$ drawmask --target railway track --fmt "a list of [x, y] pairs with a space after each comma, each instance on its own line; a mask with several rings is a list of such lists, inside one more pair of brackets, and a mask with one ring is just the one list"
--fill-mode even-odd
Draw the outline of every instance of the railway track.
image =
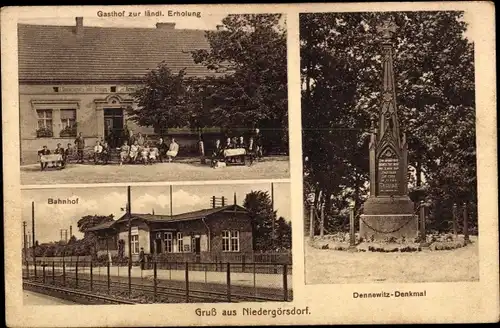
[[[232, 293], [229, 297], [227, 292], [215, 291], [209, 291], [194, 289], [189, 289], [189, 294], [186, 296], [186, 289], [182, 288], [166, 286], [156, 285], [156, 299], [166, 298], [178, 302], [186, 302], [187, 299], [191, 302], [241, 302], [250, 301], [254, 302], [259, 301], [283, 301], [278, 296], [274, 297], [266, 297], [255, 295], [244, 295], [236, 293]], [[141, 293], [147, 295], [151, 298], [155, 298], [155, 288], [153, 284], [150, 285], [131, 283], [131, 289], [134, 294]], [[124, 295], [128, 294], [128, 282], [122, 282], [112, 281], [109, 286], [109, 290]], [[92, 279], [92, 285], [93, 289], [108, 291], [108, 281], [99, 279]], [[89, 278], [78, 277], [78, 290], [85, 289], [89, 292], [91, 282]], [[67, 276], [66, 279], [66, 284], [76, 285], [76, 278]], [[62, 276], [57, 276], [56, 283], [62, 284]]]
[[100, 304], [134, 304], [136, 303], [129, 300], [116, 298], [109, 296], [102, 295], [88, 292], [80, 290], [45, 284], [35, 282], [23, 281], [23, 288], [30, 290], [47, 294], [51, 295], [56, 294], [59, 296], [74, 298], [88, 302]]

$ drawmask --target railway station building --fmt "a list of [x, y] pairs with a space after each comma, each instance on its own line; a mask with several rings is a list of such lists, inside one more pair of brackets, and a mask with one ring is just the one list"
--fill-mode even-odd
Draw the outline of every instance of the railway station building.
[[130, 218], [131, 232], [131, 241], [129, 246], [128, 237], [128, 224], [129, 220], [127, 214], [115, 221], [102, 224], [89, 229], [99, 237], [98, 256], [107, 255], [118, 256], [122, 244], [124, 257], [128, 255], [131, 246], [132, 260], [137, 261], [139, 257], [140, 249], [143, 248], [145, 253], [154, 255], [158, 258], [173, 262], [241, 262], [246, 260], [251, 261], [253, 254], [253, 240], [251, 220], [246, 209], [238, 205], [228, 205], [199, 210], [175, 215], [161, 215], [132, 213]]
[[[92, 27], [84, 26], [83, 17], [77, 17], [75, 26], [55, 26], [18, 24], [18, 33], [20, 137], [20, 150], [21, 164], [30, 164], [38, 162], [37, 152], [45, 145], [52, 150], [60, 142], [65, 149], [68, 143], [73, 144], [77, 135], [81, 132], [89, 148], [94, 146], [96, 141], [102, 138], [106, 140], [109, 134], [120, 137], [125, 129], [148, 135], [154, 134], [153, 128], [137, 126], [127, 118], [126, 107], [136, 107], [131, 94], [139, 88], [146, 73], [165, 61], [174, 73], [185, 68], [188, 77], [203, 77], [213, 74], [203, 66], [195, 64], [190, 52], [197, 49], [208, 49], [209, 45], [203, 30], [175, 29], [175, 23], [157, 23], [155, 28], [126, 28]], [[176, 136], [181, 146], [196, 147], [197, 133], [190, 131], [186, 131], [181, 129]], [[122, 141], [118, 138], [112, 147], [119, 147]]]

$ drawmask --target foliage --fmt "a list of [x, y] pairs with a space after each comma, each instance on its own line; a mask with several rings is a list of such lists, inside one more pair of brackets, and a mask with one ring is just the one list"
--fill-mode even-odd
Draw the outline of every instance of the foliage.
[[84, 234], [86, 234], [88, 229], [107, 222], [112, 222], [114, 217], [112, 214], [107, 216], [97, 215], [88, 215], [84, 216], [77, 222], [77, 226], [80, 232]]
[[[206, 106], [212, 111], [213, 123], [227, 129], [242, 127], [260, 127], [265, 138], [282, 142], [287, 139], [288, 114], [287, 93], [287, 69], [286, 32], [284, 27], [280, 26], [281, 14], [245, 14], [243, 15], [229, 15], [223, 19], [223, 29], [218, 31], [209, 31], [205, 33], [211, 48], [207, 50], [198, 50], [193, 52], [194, 61], [219, 74], [215, 77], [205, 79], [206, 85], [210, 86], [211, 90], [206, 98]], [[275, 127], [284, 127], [281, 131]]]
[[132, 95], [137, 103], [137, 108], [129, 107], [127, 110], [131, 120], [142, 126], [153, 126], [156, 133], [158, 133], [162, 136], [166, 134], [169, 128], [178, 127], [184, 127], [188, 121], [189, 114], [185, 107], [187, 103], [187, 84], [185, 76], [186, 72], [184, 68], [177, 73], [172, 72], [168, 67], [164, 60], [157, 67], [146, 74], [143, 82], [143, 86], [134, 93]]
[[430, 203], [429, 228], [449, 229], [452, 202], [468, 202], [473, 227], [477, 221], [476, 153], [475, 148], [474, 56], [472, 43], [465, 38], [466, 26], [462, 12], [347, 13], [330, 13], [300, 14], [302, 109], [305, 193], [316, 193], [316, 203], [324, 203], [326, 214], [337, 215], [350, 205], [354, 205], [356, 216], [362, 211], [362, 204], [368, 195], [369, 169], [368, 144], [373, 122], [377, 120], [382, 71], [380, 43], [376, 28], [385, 18], [392, 17], [398, 27], [394, 41], [394, 67], [398, 108], [401, 130], [406, 132], [409, 145], [409, 165], [414, 174], [410, 180], [410, 195], [415, 202], [424, 199]]
[[185, 68], [174, 73], [164, 61], [145, 76], [143, 86], [132, 95], [138, 104], [137, 108], [126, 109], [132, 120], [142, 126], [153, 126], [156, 133], [163, 135], [172, 127], [189, 127], [201, 133], [203, 128], [212, 127], [221, 127], [225, 133], [233, 134], [259, 127], [268, 146], [288, 149], [286, 143], [288, 134], [286, 36], [284, 28], [280, 27], [281, 15], [257, 15], [229, 15], [222, 20], [223, 30], [205, 32], [210, 48], [196, 50], [191, 53], [195, 62], [213, 71], [213, 75], [202, 77], [187, 77]]
[[75, 123], [71, 126], [67, 126], [60, 131], [60, 137], [76, 137], [77, 135], [77, 123]]
[[[253, 235], [253, 250], [263, 252], [273, 252], [291, 249], [291, 224], [281, 217], [276, 221], [276, 211], [273, 211], [270, 197], [268, 192], [258, 191], [252, 191], [246, 195], [243, 206], [248, 210], [251, 219]], [[274, 221], [275, 235], [273, 239], [273, 223]]]
[[37, 137], [41, 138], [44, 137], [53, 137], [53, 131], [51, 129], [45, 128], [40, 128], [36, 130], [36, 133]]

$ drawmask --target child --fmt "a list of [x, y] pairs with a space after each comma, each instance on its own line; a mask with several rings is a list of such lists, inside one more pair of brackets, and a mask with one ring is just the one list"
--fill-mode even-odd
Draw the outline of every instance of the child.
[[121, 146], [120, 151], [120, 165], [123, 165], [123, 162], [128, 158], [130, 150], [130, 145], [129, 147], [128, 142], [129, 141], [125, 140], [123, 145]]
[[138, 155], [139, 149], [138, 143], [137, 140], [131, 145], [129, 155], [131, 162], [135, 162]]

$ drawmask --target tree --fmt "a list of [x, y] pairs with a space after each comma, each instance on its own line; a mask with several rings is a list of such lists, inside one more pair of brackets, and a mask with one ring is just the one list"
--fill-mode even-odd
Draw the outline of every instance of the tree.
[[186, 108], [189, 99], [187, 96], [188, 85], [185, 77], [186, 73], [184, 68], [177, 73], [171, 72], [164, 60], [154, 69], [147, 73], [144, 79], [142, 87], [131, 95], [137, 103], [137, 108], [130, 107], [127, 110], [131, 120], [142, 126], [152, 126], [156, 132], [162, 136], [168, 132], [168, 128], [179, 127], [183, 127], [187, 125], [189, 118], [189, 112]]
[[[276, 145], [282, 147], [288, 136], [287, 93], [287, 66], [286, 35], [285, 28], [280, 25], [281, 15], [245, 14], [241, 15], [229, 15], [222, 20], [223, 30], [205, 32], [210, 48], [206, 49], [193, 51], [193, 57], [196, 63], [200, 63], [216, 73], [216, 77], [210, 77], [205, 80], [206, 85], [210, 87], [210, 91], [205, 98], [205, 106], [210, 110], [213, 123], [228, 130], [244, 127], [248, 128], [259, 127], [266, 138]], [[281, 126], [282, 130], [276, 128]]]
[[111, 222], [112, 222], [114, 217], [112, 214], [107, 216], [97, 215], [87, 215], [83, 217], [77, 222], [77, 226], [80, 232], [84, 234], [88, 233], [88, 229], [104, 223]]
[[[392, 17], [398, 27], [394, 41], [394, 65], [397, 93], [398, 112], [402, 130], [407, 134], [409, 146], [409, 163], [416, 175], [409, 195], [416, 201], [425, 198], [431, 203], [431, 228], [445, 229], [453, 201], [468, 201], [475, 209], [476, 195], [474, 73], [473, 45], [464, 35], [467, 27], [461, 11], [449, 12], [345, 13], [300, 14], [301, 53], [303, 146], [305, 158], [304, 173], [308, 192], [322, 193], [323, 197], [315, 201], [325, 203], [327, 214], [336, 215], [353, 202], [357, 215], [368, 192], [368, 140], [373, 123], [377, 120], [381, 80], [381, 58], [380, 43], [375, 27], [387, 18]], [[441, 124], [437, 122], [454, 122]]]
[[[253, 247], [254, 251], [269, 252], [274, 251], [291, 250], [291, 225], [281, 217], [276, 221], [276, 211], [273, 211], [271, 199], [268, 192], [260, 191], [252, 191], [246, 195], [243, 206], [247, 209], [252, 223], [253, 243]], [[275, 235], [273, 239], [273, 223], [274, 221]]]

